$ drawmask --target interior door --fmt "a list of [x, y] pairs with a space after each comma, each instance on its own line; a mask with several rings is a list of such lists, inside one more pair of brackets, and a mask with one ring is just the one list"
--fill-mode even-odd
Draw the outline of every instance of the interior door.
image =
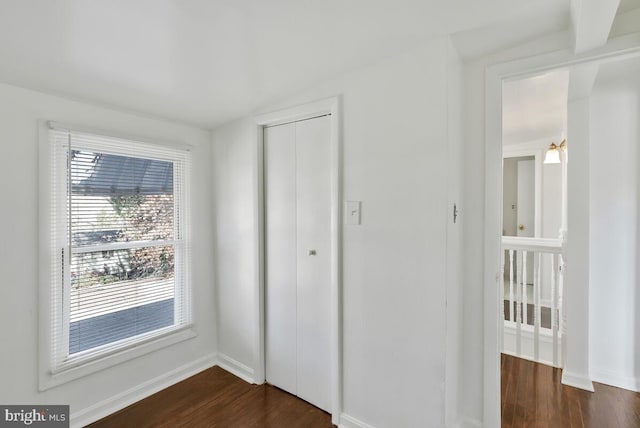
[[326, 411], [330, 410], [330, 244], [330, 219], [331, 207], [330, 184], [330, 118], [326, 116], [267, 128], [264, 133], [265, 153], [265, 220], [266, 242], [265, 327], [266, 375], [268, 382], [302, 398]]

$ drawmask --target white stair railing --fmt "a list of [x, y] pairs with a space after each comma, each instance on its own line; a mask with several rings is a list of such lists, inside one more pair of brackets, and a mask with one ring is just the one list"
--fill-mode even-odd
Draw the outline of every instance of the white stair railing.
[[[505, 353], [559, 367], [561, 366], [561, 349], [563, 314], [563, 253], [562, 240], [521, 237], [502, 237], [502, 246], [504, 253], [500, 286], [501, 304], [501, 316], [503, 328], [502, 341], [502, 349]], [[508, 289], [505, 291], [505, 281], [508, 281]], [[508, 312], [504, 307], [508, 301]], [[530, 299], [533, 303], [530, 309]]]

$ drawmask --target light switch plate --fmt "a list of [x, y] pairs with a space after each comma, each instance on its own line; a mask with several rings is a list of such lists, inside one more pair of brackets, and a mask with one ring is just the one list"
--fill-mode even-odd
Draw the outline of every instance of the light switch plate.
[[361, 225], [361, 201], [346, 201], [346, 225]]

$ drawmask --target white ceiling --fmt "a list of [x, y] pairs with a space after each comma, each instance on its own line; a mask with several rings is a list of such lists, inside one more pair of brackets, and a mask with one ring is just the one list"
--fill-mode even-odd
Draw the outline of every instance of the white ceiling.
[[[452, 38], [457, 49], [461, 56], [467, 60], [472, 60], [504, 49], [508, 49], [539, 37], [567, 30], [570, 24], [569, 7], [564, 10], [558, 9], [541, 9], [524, 16], [490, 24], [484, 27], [453, 34]], [[559, 1], [556, 6], [563, 4]]]
[[564, 17], [568, 14], [569, 0], [268, 0], [0, 0], [0, 81], [75, 98], [182, 121], [204, 127], [212, 127], [248, 113], [266, 103], [328, 78], [414, 46], [435, 35], [461, 32], [534, 16]]
[[526, 143], [546, 138], [551, 139], [557, 143], [566, 132], [566, 117], [569, 86], [569, 70], [557, 70], [530, 78], [503, 83], [503, 144], [515, 144]]

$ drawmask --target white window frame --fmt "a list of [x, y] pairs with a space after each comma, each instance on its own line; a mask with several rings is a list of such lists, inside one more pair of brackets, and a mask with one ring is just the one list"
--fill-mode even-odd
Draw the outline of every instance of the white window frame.
[[[188, 228], [190, 207], [189, 198], [190, 171], [188, 167], [178, 178], [185, 190], [183, 200], [175, 203], [181, 203], [181, 218], [174, 221], [182, 221], [183, 238], [182, 249], [179, 255], [176, 247], [176, 257], [183, 257], [184, 285], [181, 290], [176, 290], [179, 301], [175, 306], [181, 305], [188, 313], [181, 325], [163, 328], [140, 336], [135, 340], [123, 340], [119, 346], [96, 347], [88, 352], [80, 352], [63, 361], [55, 361], [55, 356], [60, 355], [60, 349], [54, 349], [54, 343], [62, 343], [54, 339], [56, 322], [63, 322], [68, 311], [68, 302], [62, 305], [53, 296], [61, 292], [60, 286], [53, 286], [52, 273], [55, 269], [52, 259], [52, 219], [51, 204], [54, 191], [50, 178], [53, 151], [54, 147], [50, 141], [50, 132], [52, 128], [65, 129], [118, 139], [122, 139], [145, 145], [176, 148], [185, 151], [187, 163], [190, 157], [190, 146], [159, 141], [149, 142], [136, 138], [118, 135], [112, 132], [89, 130], [85, 128], [46, 121], [39, 121], [39, 317], [39, 390], [42, 391], [138, 357], [196, 336], [192, 315], [190, 268], [189, 259], [190, 237]], [[62, 331], [68, 331], [68, 326], [63, 326]]]

